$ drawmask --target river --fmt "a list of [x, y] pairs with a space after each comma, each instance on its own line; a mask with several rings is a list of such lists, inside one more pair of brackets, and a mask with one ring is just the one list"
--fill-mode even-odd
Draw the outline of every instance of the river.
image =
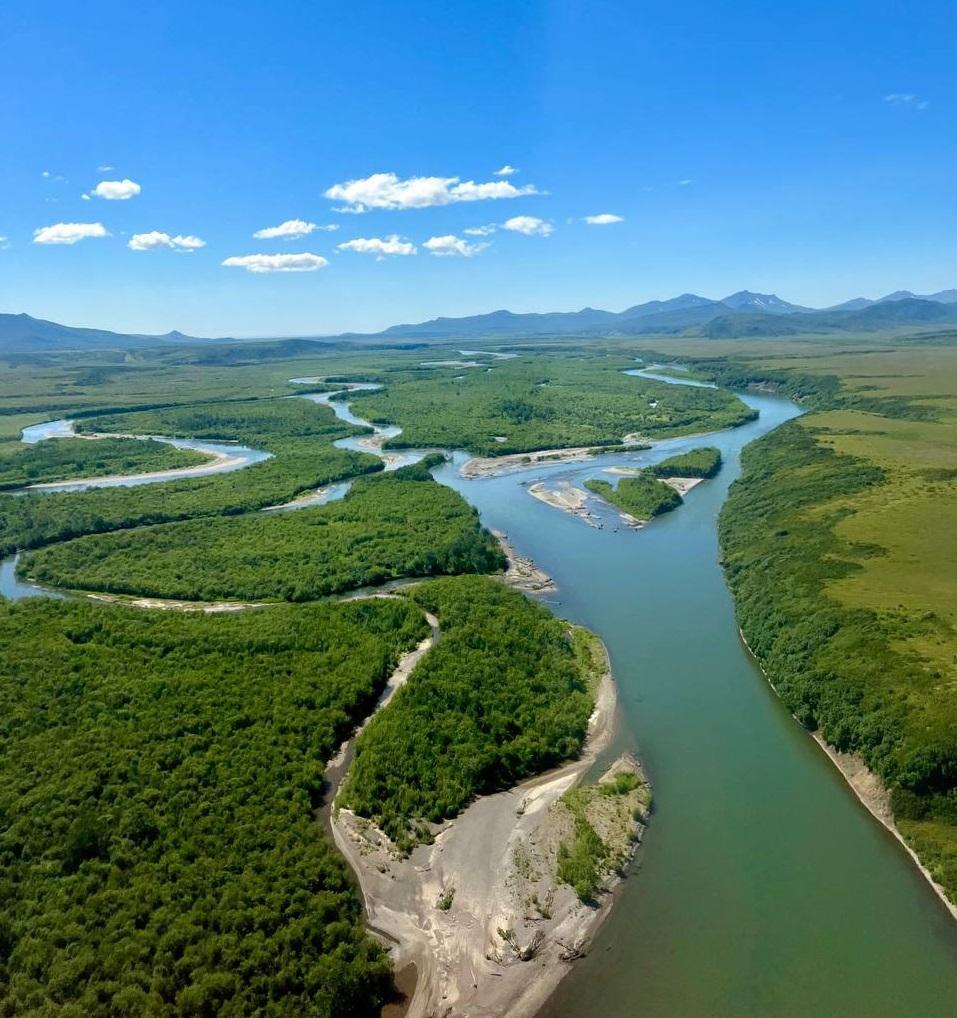
[[616, 462], [648, 463], [704, 443], [699, 439], [672, 440], [644, 454], [467, 481], [448, 465], [438, 475], [478, 508], [486, 525], [505, 531], [516, 550], [534, 559], [557, 583], [555, 611], [599, 633], [609, 649], [624, 719], [615, 751], [634, 749], [643, 760], [655, 790], [656, 808], [640, 854], [640, 869], [623, 886], [619, 901], [586, 958], [575, 964], [540, 1018], [667, 1016], [952, 1016], [957, 1014], [957, 926], [895, 839], [866, 812], [825, 755], [782, 706], [741, 641], [719, 561], [716, 520], [729, 486], [739, 473], [742, 446], [800, 413], [794, 403], [748, 392], [741, 397], [761, 414], [755, 422], [706, 438], [723, 452], [724, 466], [718, 477], [696, 486], [681, 508], [636, 531], [607, 524], [600, 530], [527, 496], [522, 485], [540, 479], [580, 482]]
[[[652, 450], [475, 479], [460, 476], [461, 453], [435, 473], [477, 507], [486, 526], [504, 531], [517, 551], [534, 559], [559, 585], [547, 598], [557, 613], [597, 631], [608, 647], [620, 695], [622, 722], [613, 754], [629, 748], [640, 754], [655, 788], [656, 808], [640, 854], [640, 868], [623, 884], [619, 900], [585, 959], [577, 961], [540, 1018], [760, 1016], [951, 1016], [957, 1013], [957, 926], [896, 841], [863, 809], [832, 764], [777, 700], [738, 636], [731, 599], [718, 561], [716, 519], [730, 484], [739, 473], [742, 447], [800, 412], [796, 404], [771, 396], [746, 393], [741, 398], [760, 412], [757, 421], [706, 437], [668, 440]], [[725, 464], [718, 477], [696, 486], [681, 508], [636, 531], [619, 525], [615, 511], [596, 502], [601, 530], [532, 498], [524, 488], [538, 480], [579, 483], [613, 465], [644, 465], [704, 443], [720, 447]], [[342, 419], [365, 423], [343, 404], [331, 401]]]

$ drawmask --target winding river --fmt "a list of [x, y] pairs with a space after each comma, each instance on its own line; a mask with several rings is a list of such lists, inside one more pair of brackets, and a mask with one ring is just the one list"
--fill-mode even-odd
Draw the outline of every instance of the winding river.
[[[761, 416], [742, 427], [708, 436], [706, 443], [720, 447], [725, 464], [718, 477], [696, 486], [680, 509], [637, 531], [617, 525], [617, 513], [595, 500], [592, 509], [606, 524], [598, 529], [528, 496], [525, 487], [537, 481], [580, 483], [614, 465], [645, 465], [704, 443], [700, 437], [668, 440], [645, 452], [611, 455], [581, 463], [557, 463], [491, 477], [465, 479], [458, 470], [467, 457], [459, 453], [434, 473], [475, 505], [487, 526], [504, 531], [517, 551], [534, 559], [559, 585], [548, 598], [557, 612], [598, 632], [609, 649], [620, 696], [623, 724], [609, 755], [631, 748], [641, 755], [655, 788], [657, 806], [640, 855], [640, 869], [621, 889], [619, 901], [585, 959], [576, 962], [541, 1018], [760, 1016], [951, 1016], [957, 1013], [957, 925], [894, 839], [863, 808], [824, 754], [788, 714], [741, 643], [718, 558], [716, 519], [729, 485], [739, 473], [742, 447], [800, 412], [795, 404], [770, 395], [740, 394]], [[376, 428], [376, 435], [340, 440], [347, 447], [373, 452], [397, 430]], [[341, 419], [365, 425], [344, 403], [323, 392], [309, 397], [332, 406]], [[389, 467], [420, 459], [422, 451], [402, 452]]]

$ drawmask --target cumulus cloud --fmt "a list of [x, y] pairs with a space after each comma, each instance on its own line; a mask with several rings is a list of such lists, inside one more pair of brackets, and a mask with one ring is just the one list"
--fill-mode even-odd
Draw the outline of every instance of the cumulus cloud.
[[453, 203], [495, 199], [505, 199], [541, 193], [532, 185], [518, 187], [505, 180], [487, 182], [463, 181], [457, 177], [414, 177], [402, 180], [395, 173], [378, 173], [368, 177], [333, 185], [324, 192], [327, 198], [345, 203], [335, 211], [361, 213], [373, 209], [406, 209], [448, 205]]
[[128, 242], [128, 247], [135, 251], [147, 251], [165, 248], [190, 251], [204, 247], [207, 242], [193, 235], [178, 235], [172, 236], [162, 231], [152, 231], [150, 232], [134, 234]]
[[72, 245], [85, 238], [95, 238], [109, 236], [102, 223], [58, 223], [34, 230], [33, 243], [46, 244]]
[[341, 243], [337, 246], [337, 250], [374, 254], [381, 256], [390, 255], [408, 256], [416, 254], [416, 247], [410, 242], [401, 240], [398, 235], [391, 235], [384, 238], [358, 238]]
[[929, 102], [912, 93], [891, 93], [883, 96], [883, 101], [892, 105], [910, 107], [917, 110], [924, 110], [929, 106]]
[[462, 231], [466, 234], [472, 236], [487, 236], [493, 234], [498, 227], [494, 224], [482, 225], [484, 226], [466, 228]]
[[583, 217], [583, 221], [587, 224], [592, 225], [608, 225], [623, 222], [625, 217], [610, 213], [602, 213]]
[[519, 173], [518, 169], [508, 164], [506, 164], [494, 172], [494, 175], [501, 177], [507, 177]]
[[139, 184], [127, 178], [115, 181], [100, 181], [90, 193], [92, 196], [110, 200], [126, 200], [140, 194], [142, 189]]
[[329, 264], [327, 258], [311, 253], [306, 252], [297, 254], [257, 254], [227, 257], [221, 266], [242, 268], [253, 273], [294, 272], [307, 272], [322, 269]]
[[296, 239], [310, 234], [317, 230], [324, 231], [334, 231], [339, 228], [337, 224], [327, 225], [322, 225], [300, 219], [290, 219], [274, 227], [263, 228], [255, 232], [253, 236], [258, 239], [274, 239], [278, 238], [289, 239]]
[[444, 235], [429, 238], [423, 245], [432, 254], [439, 257], [452, 256], [470, 257], [489, 247], [488, 243], [471, 243], [454, 235]]
[[502, 224], [502, 228], [511, 231], [521, 233], [528, 236], [534, 235], [546, 237], [554, 231], [553, 225], [537, 217], [524, 215], [511, 217]]

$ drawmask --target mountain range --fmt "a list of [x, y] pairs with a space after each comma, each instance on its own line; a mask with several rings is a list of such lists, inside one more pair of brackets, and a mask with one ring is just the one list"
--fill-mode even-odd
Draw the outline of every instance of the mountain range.
[[379, 335], [405, 339], [438, 339], [459, 336], [511, 336], [556, 334], [649, 335], [672, 335], [689, 334], [728, 338], [750, 335], [773, 335], [860, 330], [871, 331], [889, 328], [957, 323], [957, 288], [920, 296], [907, 291], [898, 291], [875, 300], [860, 297], [828, 309], [815, 309], [787, 302], [774, 294], [764, 294], [743, 290], [718, 300], [687, 293], [669, 300], [644, 302], [617, 313], [587, 308], [577, 312], [534, 313], [518, 314], [504, 310], [460, 318], [437, 318], [426, 322], [392, 326]]
[[[350, 334], [316, 339], [358, 342], [367, 341], [439, 342], [456, 338], [497, 338], [552, 335], [606, 336], [661, 335], [730, 338], [881, 331], [886, 329], [957, 327], [957, 288], [924, 295], [899, 290], [876, 299], [859, 297], [825, 309], [815, 309], [787, 302], [776, 295], [742, 290], [718, 300], [687, 293], [665, 300], [653, 300], [614, 312], [587, 307], [577, 312], [515, 313], [505, 310], [460, 318], [442, 317], [415, 324], [396, 325], [374, 334]], [[231, 342], [225, 338], [214, 340], [196, 338], [174, 331], [162, 335], [124, 334], [105, 330], [67, 326], [21, 314], [0, 314], [0, 354], [39, 354], [70, 350], [126, 349]]]

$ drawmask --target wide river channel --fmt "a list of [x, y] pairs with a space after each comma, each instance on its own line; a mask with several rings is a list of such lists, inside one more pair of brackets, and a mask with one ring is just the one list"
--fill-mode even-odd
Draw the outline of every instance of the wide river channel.
[[633, 748], [644, 762], [655, 789], [655, 812], [634, 872], [586, 958], [575, 963], [541, 1018], [677, 1018], [681, 1016], [957, 1016], [957, 925], [897, 842], [861, 806], [834, 766], [778, 700], [742, 642], [719, 561], [716, 520], [729, 486], [740, 473], [740, 451], [746, 444], [799, 413], [793, 402], [745, 392], [740, 394], [761, 416], [753, 423], [708, 437], [725, 458], [721, 474], [690, 491], [683, 507], [636, 531], [616, 525], [611, 511], [600, 530], [526, 495], [529, 479], [581, 481], [614, 462], [648, 463], [702, 443], [701, 438], [670, 441], [648, 453], [467, 481], [448, 465], [436, 474], [479, 508], [485, 525], [504, 531], [517, 551], [529, 556], [557, 582], [555, 611], [598, 632], [608, 648], [620, 694], [622, 722], [617, 749]]
[[[656, 807], [635, 871], [621, 888], [620, 899], [585, 958], [575, 963], [541, 1018], [704, 1018], [708, 1016], [957, 1016], [957, 925], [899, 845], [861, 806], [832, 764], [776, 698], [739, 637], [731, 600], [720, 568], [716, 521], [729, 486], [739, 474], [741, 448], [800, 412], [797, 405], [772, 396], [743, 393], [741, 397], [761, 414], [755, 422], [705, 439], [722, 450], [722, 473], [688, 493], [684, 506], [637, 531], [621, 525], [611, 508], [594, 505], [601, 529], [532, 498], [525, 489], [535, 481], [580, 483], [614, 465], [640, 466], [705, 443], [700, 437], [670, 440], [649, 451], [468, 480], [460, 476], [461, 453], [435, 473], [477, 507], [486, 526], [505, 532], [511, 544], [554, 578], [559, 590], [545, 597], [557, 613], [595, 630], [608, 647], [620, 696], [621, 722], [614, 753], [630, 748], [640, 754], [654, 786]], [[5, 561], [2, 578], [8, 597], [42, 592], [13, 578], [13, 561]], [[338, 415], [360, 421], [340, 403]]]

